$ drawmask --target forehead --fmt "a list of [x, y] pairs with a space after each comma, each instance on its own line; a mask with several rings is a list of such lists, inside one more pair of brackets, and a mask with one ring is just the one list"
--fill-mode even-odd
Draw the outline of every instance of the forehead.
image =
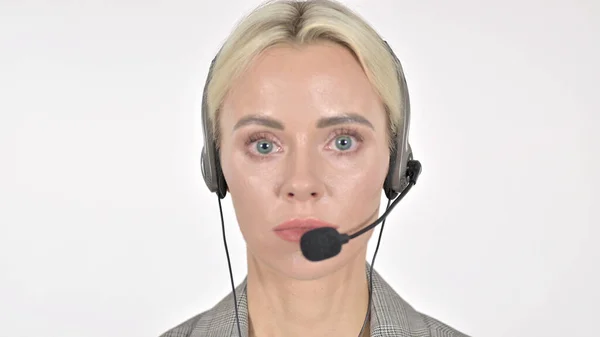
[[347, 48], [331, 42], [323, 42], [299, 47], [283, 45], [271, 47], [264, 51], [252, 62], [248, 68], [232, 85], [223, 105], [222, 123], [228, 120], [233, 123], [238, 119], [246, 115], [264, 115], [291, 122], [298, 122], [345, 113], [358, 113], [370, 119], [380, 117], [383, 108], [379, 98], [357, 59]]
[[370, 120], [383, 117], [383, 107], [379, 98], [358, 61], [349, 49], [329, 41], [315, 44], [297, 47], [282, 45], [272, 47], [264, 51], [253, 61], [245, 72], [234, 82], [224, 102], [221, 116], [223, 124], [228, 120], [232, 123], [246, 115], [260, 115], [272, 117], [282, 120], [286, 123], [303, 123], [317, 118], [333, 116], [343, 113], [361, 114]]

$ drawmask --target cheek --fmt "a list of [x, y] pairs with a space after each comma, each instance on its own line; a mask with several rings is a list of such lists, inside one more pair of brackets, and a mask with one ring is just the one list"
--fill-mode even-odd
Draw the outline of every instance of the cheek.
[[337, 161], [333, 160], [327, 169], [326, 183], [332, 190], [332, 194], [341, 197], [346, 195], [361, 199], [370, 198], [375, 194], [379, 197], [387, 172], [389, 161], [389, 156], [386, 151], [370, 151], [368, 154], [360, 156], [360, 158]]
[[247, 243], [254, 247], [258, 244], [268, 241], [270, 236], [270, 229], [277, 220], [278, 198], [275, 192], [277, 183], [276, 179], [278, 171], [274, 163], [258, 164], [248, 159], [245, 153], [233, 153], [223, 164], [223, 168], [235, 214], [242, 235]]
[[277, 171], [274, 163], [258, 163], [249, 158], [242, 150], [231, 153], [229, 156], [223, 158], [223, 172], [227, 181], [229, 189], [232, 195], [263, 194], [269, 187], [272, 188], [276, 180]]
[[364, 167], [361, 171], [351, 174], [340, 175], [332, 180], [328, 185], [331, 186], [333, 198], [335, 201], [335, 208], [342, 214], [346, 213], [347, 216], [362, 218], [372, 213], [380, 204], [382, 188], [382, 184], [385, 174], [382, 175], [381, 166], [377, 165]]
[[375, 213], [380, 206], [383, 183], [386, 176], [389, 158], [383, 154], [374, 154], [363, 160], [357, 161], [350, 166], [343, 169], [339, 168], [336, 170], [332, 166], [325, 178], [329, 191], [330, 198], [327, 202], [329, 205], [327, 212], [331, 219], [337, 221], [342, 227], [343, 231], [347, 231], [365, 221]]
[[249, 217], [265, 216], [271, 211], [276, 197], [274, 192], [276, 183], [277, 171], [273, 164], [258, 164], [252, 161], [241, 151], [235, 151], [222, 158], [223, 170], [228, 186], [229, 191], [237, 216], [246, 219], [243, 223], [248, 222]]

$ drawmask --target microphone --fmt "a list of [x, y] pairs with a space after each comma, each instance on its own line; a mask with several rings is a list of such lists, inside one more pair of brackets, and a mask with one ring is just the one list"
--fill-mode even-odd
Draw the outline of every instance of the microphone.
[[343, 245], [347, 243], [351, 240], [367, 232], [375, 227], [385, 220], [392, 210], [399, 202], [410, 190], [416, 183], [417, 178], [421, 171], [421, 164], [417, 161], [409, 161], [407, 167], [408, 184], [396, 199], [392, 203], [388, 209], [373, 223], [359, 231], [351, 235], [345, 233], [341, 234], [334, 228], [328, 227], [317, 228], [307, 232], [301, 237], [300, 244], [302, 252], [305, 258], [314, 262], [325, 260], [334, 257], [340, 253]]

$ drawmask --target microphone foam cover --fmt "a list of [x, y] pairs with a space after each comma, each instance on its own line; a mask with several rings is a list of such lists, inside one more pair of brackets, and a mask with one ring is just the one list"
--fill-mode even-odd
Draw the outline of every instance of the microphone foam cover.
[[321, 261], [335, 256], [341, 252], [342, 243], [341, 236], [335, 228], [327, 227], [322, 227], [311, 230], [305, 233], [301, 238], [300, 244], [303, 255], [310, 261]]

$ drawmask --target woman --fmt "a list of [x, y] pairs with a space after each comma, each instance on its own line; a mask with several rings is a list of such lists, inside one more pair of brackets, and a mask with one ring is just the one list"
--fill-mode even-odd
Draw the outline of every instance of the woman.
[[334, 228], [341, 233], [356, 233], [378, 218], [382, 187], [389, 198], [395, 197], [407, 184], [401, 173], [410, 171], [406, 140], [408, 132], [408, 102], [400, 66], [384, 42], [370, 26], [344, 6], [332, 1], [274, 1], [261, 6], [243, 20], [233, 32], [213, 62], [205, 90], [203, 113], [205, 144], [203, 152], [203, 174], [211, 190], [223, 197], [230, 194], [247, 248], [248, 273], [246, 279], [215, 307], [190, 319], [162, 335], [168, 337], [249, 336], [253, 337], [336, 336], [466, 336], [435, 319], [415, 311], [366, 263], [367, 244], [372, 234], [372, 228], [346, 243], [341, 250], [310, 260], [309, 255], [323, 253], [323, 247], [309, 247], [322, 241], [309, 242], [306, 228]]

